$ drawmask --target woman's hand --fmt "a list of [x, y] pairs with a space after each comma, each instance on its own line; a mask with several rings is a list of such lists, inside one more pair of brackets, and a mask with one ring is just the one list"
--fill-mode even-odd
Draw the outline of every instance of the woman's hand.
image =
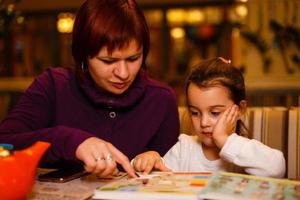
[[213, 134], [212, 136], [217, 147], [221, 149], [224, 145], [229, 135], [230, 135], [236, 131], [236, 126], [239, 114], [239, 109], [237, 105], [233, 105], [228, 108], [225, 111], [218, 120], [213, 130]]
[[145, 174], [149, 174], [152, 170], [153, 169], [157, 169], [161, 171], [171, 171], [170, 169], [165, 166], [161, 157], [158, 152], [152, 151], [147, 151], [147, 152], [137, 155], [134, 159], [132, 163], [133, 166], [136, 171], [142, 172]]
[[86, 171], [91, 173], [96, 174], [100, 177], [105, 177], [110, 175], [114, 175], [118, 173], [117, 163], [121, 164], [126, 172], [132, 177], [136, 177], [135, 172], [128, 159], [126, 156], [110, 143], [95, 137], [91, 137], [82, 142], [77, 148], [75, 154], [78, 159], [84, 162], [84, 167]]

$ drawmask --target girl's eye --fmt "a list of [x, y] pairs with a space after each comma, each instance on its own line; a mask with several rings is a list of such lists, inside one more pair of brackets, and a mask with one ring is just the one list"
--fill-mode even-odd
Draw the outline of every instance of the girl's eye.
[[191, 116], [199, 116], [201, 114], [198, 112], [194, 111], [190, 111]]
[[220, 114], [220, 112], [212, 112], [210, 113], [214, 116], [219, 116]]

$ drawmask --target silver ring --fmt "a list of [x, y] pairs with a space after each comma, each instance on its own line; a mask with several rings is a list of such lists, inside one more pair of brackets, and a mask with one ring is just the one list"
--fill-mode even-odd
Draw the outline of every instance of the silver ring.
[[107, 154], [105, 158], [106, 161], [112, 161], [112, 157], [111, 154]]
[[96, 163], [97, 162], [103, 159], [100, 157], [96, 157], [98, 158], [95, 158]]

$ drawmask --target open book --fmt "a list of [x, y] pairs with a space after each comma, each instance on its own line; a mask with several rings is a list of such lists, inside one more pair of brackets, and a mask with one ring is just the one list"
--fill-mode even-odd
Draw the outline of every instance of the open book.
[[255, 199], [264, 200], [300, 200], [300, 182], [283, 179], [267, 178], [248, 175], [234, 173], [220, 172], [214, 175], [209, 182], [198, 195], [199, 200], [205, 199], [216, 200], [251, 200]]
[[148, 200], [191, 200], [197, 200], [197, 194], [207, 183], [212, 175], [210, 172], [194, 172], [190, 173], [188, 172], [180, 173], [158, 172], [153, 172], [149, 175], [142, 175], [138, 178], [125, 178], [113, 181], [95, 190], [94, 193], [93, 199], [123, 200], [141, 200], [139, 199]]

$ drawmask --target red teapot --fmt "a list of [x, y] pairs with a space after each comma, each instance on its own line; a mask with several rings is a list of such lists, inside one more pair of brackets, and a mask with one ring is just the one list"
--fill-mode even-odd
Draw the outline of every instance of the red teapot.
[[10, 152], [6, 149], [0, 148], [0, 198], [7, 200], [24, 200], [31, 191], [35, 179], [37, 167], [40, 160], [42, 156], [49, 147], [51, 143], [43, 142], [37, 142], [29, 148], [22, 150]]

